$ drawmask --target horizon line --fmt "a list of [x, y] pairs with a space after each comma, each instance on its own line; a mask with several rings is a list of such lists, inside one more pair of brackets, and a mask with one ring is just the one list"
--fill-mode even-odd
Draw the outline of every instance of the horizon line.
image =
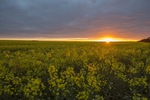
[[[78, 41], [81, 42], [79, 41], [85, 42], [83, 41], [87, 42], [85, 41], [90, 42], [107, 42], [105, 40], [101, 39], [97, 39], [83, 38], [0, 38], [0, 40], [7, 40], [5, 41], [10, 40], [23, 41]], [[112, 42], [136, 42], [140, 40], [131, 40], [133, 39], [129, 40], [130, 39], [126, 40], [128, 39], [124, 40], [126, 39], [120, 39], [122, 40], [109, 41]]]

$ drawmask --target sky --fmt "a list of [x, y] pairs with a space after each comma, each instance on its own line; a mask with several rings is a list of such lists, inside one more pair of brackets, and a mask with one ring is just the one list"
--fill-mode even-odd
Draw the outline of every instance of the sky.
[[6, 39], [12, 38], [21, 39], [55, 39], [60, 38], [67, 39], [99, 39], [104, 37], [108, 37], [121, 38], [127, 40], [136, 40], [144, 38], [150, 37], [150, 0], [0, 0], [0, 39]]

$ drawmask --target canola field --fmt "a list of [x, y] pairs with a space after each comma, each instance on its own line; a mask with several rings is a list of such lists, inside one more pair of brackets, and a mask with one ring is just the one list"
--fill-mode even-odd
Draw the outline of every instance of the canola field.
[[7, 41], [1, 40], [0, 43], [0, 100], [150, 100], [150, 43], [133, 42], [119, 43], [111, 43], [89, 42], [57, 42], [35, 41]]

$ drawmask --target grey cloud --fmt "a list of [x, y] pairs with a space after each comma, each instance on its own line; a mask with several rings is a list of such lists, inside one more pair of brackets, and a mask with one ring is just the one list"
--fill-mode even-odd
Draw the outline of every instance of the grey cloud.
[[104, 35], [103, 31], [113, 29], [117, 31], [116, 34], [126, 37], [131, 37], [135, 36], [138, 38], [144, 35], [148, 37], [150, 30], [150, 0], [35, 0], [0, 0], [0, 37], [57, 37], [94, 37]]

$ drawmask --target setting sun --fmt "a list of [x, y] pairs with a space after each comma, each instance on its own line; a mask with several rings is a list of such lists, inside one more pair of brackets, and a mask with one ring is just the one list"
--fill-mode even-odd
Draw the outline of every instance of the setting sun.
[[117, 41], [111, 38], [106, 38], [102, 40], [106, 42], [107, 42], [107, 43], [115, 41]]
[[117, 42], [122, 40], [115, 38], [111, 38], [107, 37], [109, 38], [105, 37], [107, 38], [102, 38], [97, 41], [109, 43], [112, 42]]

